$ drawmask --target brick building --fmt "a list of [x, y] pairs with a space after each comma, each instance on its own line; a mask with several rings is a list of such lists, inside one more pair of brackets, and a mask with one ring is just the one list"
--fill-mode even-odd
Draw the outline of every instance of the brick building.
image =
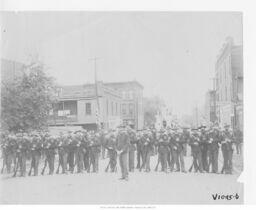
[[109, 87], [114, 89], [120, 93], [122, 97], [121, 108], [121, 117], [124, 124], [128, 124], [135, 128], [136, 129], [142, 129], [144, 125], [144, 121], [143, 102], [143, 86], [139, 83], [136, 81], [129, 81], [127, 82], [106, 83], [104, 83], [104, 84]]
[[227, 38], [226, 42], [223, 46], [219, 55], [215, 66], [216, 88], [216, 112], [218, 120], [221, 125], [228, 124], [235, 128], [243, 129], [243, 50], [242, 46], [234, 44], [232, 38]]

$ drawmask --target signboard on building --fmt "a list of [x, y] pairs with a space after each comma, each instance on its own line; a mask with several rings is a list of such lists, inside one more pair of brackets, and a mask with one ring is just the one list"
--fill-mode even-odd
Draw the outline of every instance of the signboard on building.
[[70, 110], [58, 110], [58, 116], [66, 116], [70, 115]]
[[220, 123], [223, 127], [225, 124], [230, 125], [232, 124], [231, 117], [234, 116], [234, 109], [233, 111], [232, 106], [231, 104], [228, 104], [220, 106]]

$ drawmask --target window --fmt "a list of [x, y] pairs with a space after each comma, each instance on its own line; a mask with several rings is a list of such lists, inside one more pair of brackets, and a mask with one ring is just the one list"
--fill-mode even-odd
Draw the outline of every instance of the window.
[[106, 113], [108, 117], [109, 111], [108, 108], [109, 110], [108, 105], [108, 100], [106, 100]]
[[92, 114], [91, 109], [91, 103], [86, 103], [86, 115], [91, 115]]
[[133, 104], [129, 104], [129, 115], [133, 115], [134, 111], [133, 106], [134, 108]]
[[118, 115], [118, 103], [116, 101], [116, 115]]
[[114, 106], [112, 101], [111, 103], [111, 114], [113, 117], [114, 113]]
[[126, 94], [124, 90], [122, 93], [122, 98], [125, 99], [125, 94]]
[[126, 104], [122, 104], [122, 115], [126, 115]]
[[129, 91], [129, 99], [133, 99], [133, 92], [131, 91]]
[[125, 99], [129, 99], [129, 92], [126, 92], [125, 95]]

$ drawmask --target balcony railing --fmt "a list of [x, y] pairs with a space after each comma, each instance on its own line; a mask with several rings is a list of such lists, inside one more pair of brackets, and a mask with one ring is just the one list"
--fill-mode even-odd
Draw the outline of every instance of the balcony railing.
[[51, 116], [48, 118], [48, 122], [50, 125], [61, 124], [66, 124], [73, 123], [78, 121], [78, 119], [77, 115], [68, 115], [66, 116]]

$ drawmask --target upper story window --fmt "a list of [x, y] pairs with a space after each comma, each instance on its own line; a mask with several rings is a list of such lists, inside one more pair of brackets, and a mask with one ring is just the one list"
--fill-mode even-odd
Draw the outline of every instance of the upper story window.
[[124, 90], [122, 93], [122, 98], [125, 99], [126, 93]]
[[126, 109], [126, 104], [122, 104], [122, 115], [126, 115], [127, 114]]
[[116, 115], [118, 115], [118, 103], [116, 101]]
[[129, 99], [129, 97], [130, 95], [128, 91], [125, 93], [125, 99]]
[[109, 111], [109, 104], [108, 106], [109, 103], [107, 99], [106, 102], [106, 113], [108, 117]]
[[134, 113], [134, 106], [131, 102], [131, 104], [129, 104], [129, 115], [133, 115]]
[[112, 101], [111, 103], [111, 114], [113, 117], [114, 113], [114, 105]]
[[92, 113], [91, 107], [91, 103], [86, 103], [86, 107], [85, 108], [86, 110], [85, 111], [86, 115], [91, 115]]
[[129, 91], [129, 99], [133, 99], [133, 91]]

